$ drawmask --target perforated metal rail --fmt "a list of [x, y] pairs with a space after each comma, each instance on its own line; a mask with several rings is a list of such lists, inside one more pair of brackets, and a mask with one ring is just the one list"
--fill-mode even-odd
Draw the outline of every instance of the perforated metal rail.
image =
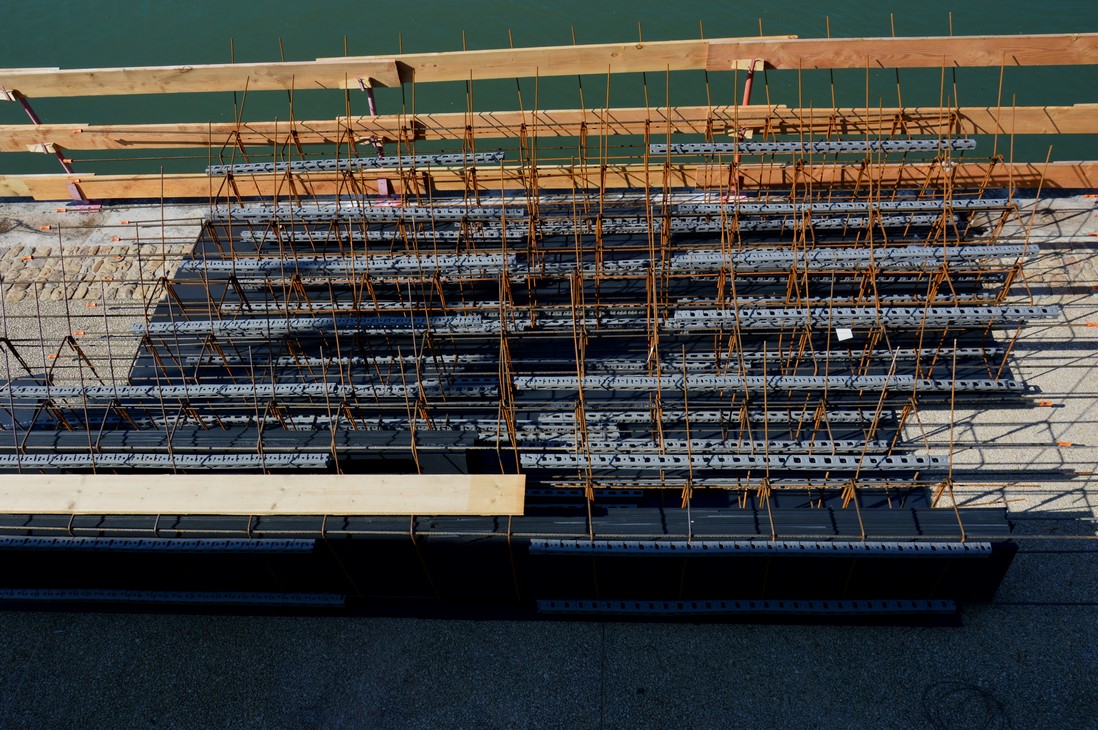
[[757, 202], [737, 200], [724, 203], [682, 203], [675, 205], [674, 210], [679, 213], [710, 215], [724, 213], [744, 215], [797, 214], [812, 213], [827, 214], [876, 212], [883, 213], [935, 211], [971, 211], [1005, 209], [1011, 208], [1013, 204], [1008, 198], [966, 199], [900, 199], [891, 200], [833, 201], [777, 202]]
[[808, 154], [890, 152], [933, 152], [974, 150], [977, 142], [972, 139], [951, 138], [943, 139], [837, 140], [799, 142], [759, 141], [742, 141], [718, 143], [695, 143], [649, 144], [650, 155], [665, 155], [669, 153], [675, 155], [698, 155], [721, 154], [777, 154], [781, 153]]
[[238, 538], [218, 539], [78, 537], [24, 536], [18, 537], [0, 536], [0, 550], [65, 551], [182, 553], [310, 553], [315, 549], [316, 539], [242, 539]]
[[[687, 331], [738, 327], [746, 329], [780, 328], [808, 323], [838, 327], [888, 326], [893, 327], [980, 327], [1059, 317], [1062, 313], [1060, 306], [1026, 307], [982, 306], [962, 307], [914, 307], [890, 306], [877, 308], [865, 307], [750, 307], [720, 310], [680, 308], [660, 323], [665, 329]], [[440, 315], [436, 316], [369, 316], [264, 318], [138, 323], [130, 327], [134, 335], [181, 334], [227, 334], [270, 338], [295, 333], [363, 332], [377, 334], [432, 331], [456, 334], [497, 334], [503, 326], [499, 318], [476, 315]], [[584, 322], [608, 329], [648, 329], [650, 324], [643, 316], [589, 318]], [[545, 331], [571, 332], [576, 325], [574, 318], [538, 317], [535, 322], [536, 328]], [[511, 315], [506, 325], [511, 332], [531, 329], [530, 320]]]
[[586, 540], [537, 538], [530, 541], [530, 554], [545, 554], [562, 553], [600, 555], [680, 555], [684, 553], [747, 555], [793, 555], [871, 557], [889, 557], [897, 555], [912, 557], [940, 558], [944, 555], [951, 557], [985, 557], [991, 554], [993, 548], [989, 542], [900, 541], [799, 541], [773, 540], [647, 540]]
[[95, 467], [104, 468], [137, 468], [223, 470], [254, 470], [266, 468], [324, 469], [331, 461], [331, 455], [321, 453], [227, 454], [115, 453], [78, 453], [74, 454], [0, 454], [0, 468], [16, 468], [29, 469], [44, 468], [59, 469]]
[[320, 222], [417, 222], [479, 220], [519, 219], [526, 215], [525, 208], [452, 205], [426, 206], [413, 205], [401, 206], [363, 206], [352, 203], [298, 205], [286, 204], [251, 205], [238, 207], [219, 206], [213, 210], [211, 220], [215, 222], [235, 221], [267, 224], [276, 222], [284, 224]]
[[542, 614], [563, 615], [659, 616], [667, 617], [760, 615], [783, 616], [869, 616], [914, 615], [953, 616], [957, 611], [957, 604], [951, 600], [692, 600], [592, 600], [545, 599], [537, 601], [537, 610]]
[[506, 154], [502, 152], [481, 152], [477, 153], [457, 153], [404, 156], [380, 156], [339, 159], [307, 159], [284, 162], [256, 163], [243, 163], [227, 165], [211, 165], [206, 168], [206, 174], [210, 176], [223, 176], [227, 174], [258, 174], [290, 171], [296, 172], [347, 171], [383, 168], [448, 167], [473, 166], [480, 164], [495, 164], [501, 162]]
[[[450, 277], [497, 276], [506, 271], [511, 278], [519, 279], [529, 276], [570, 275], [574, 272], [616, 274], [646, 271], [654, 265], [649, 258], [609, 259], [577, 266], [576, 262], [539, 262], [532, 267], [516, 254], [452, 254], [424, 253], [420, 255], [375, 254], [351, 256], [238, 257], [231, 259], [191, 259], [180, 263], [179, 271], [203, 272], [211, 276], [302, 273], [308, 275], [328, 274], [345, 275], [369, 274], [380, 275], [443, 274]], [[787, 271], [795, 267], [802, 271], [825, 270], [863, 270], [871, 266], [881, 270], [897, 269], [923, 271], [937, 269], [947, 264], [954, 270], [979, 269], [991, 261], [1015, 260], [1023, 256], [1034, 257], [1040, 252], [1037, 246], [1002, 245], [998, 246], [963, 246], [950, 248], [918, 246], [872, 250], [860, 249], [815, 249], [803, 251], [784, 249], [752, 249], [744, 251], [695, 250], [677, 254], [655, 264], [671, 271], [705, 272], [726, 270], [741, 271]]]
[[[350, 385], [337, 383], [219, 384], [197, 385], [83, 386], [0, 385], [0, 397], [23, 401], [59, 401], [66, 399], [106, 402], [117, 400], [187, 400], [230, 399], [251, 403], [273, 398], [296, 397], [381, 397], [400, 398], [425, 393], [444, 394], [448, 396], [491, 397], [499, 394], [499, 378], [475, 376], [449, 378], [422, 378], [419, 383], [373, 383]], [[1026, 392], [1025, 383], [1009, 379], [917, 379], [909, 375], [879, 376], [776, 376], [688, 375], [684, 381], [683, 376], [605, 375], [583, 377], [582, 386], [586, 391], [654, 392], [660, 389], [666, 393], [682, 392], [684, 387], [693, 392], [732, 391], [839, 391], [948, 392], [956, 388], [957, 392], [983, 393]], [[575, 376], [517, 376], [511, 379], [517, 391], [577, 391], [581, 383]]]
[[585, 468], [626, 470], [633, 469], [749, 469], [762, 468], [792, 470], [855, 470], [861, 468], [884, 471], [919, 471], [947, 466], [948, 459], [926, 456], [887, 456], [809, 455], [805, 454], [783, 455], [740, 454], [639, 454], [605, 453], [576, 454], [571, 453], [524, 453], [519, 455], [522, 467], [530, 469], [561, 468]]
[[154, 605], [200, 605], [224, 607], [255, 607], [342, 608], [347, 604], [346, 595], [331, 593], [226, 592], [152, 591], [111, 589], [34, 589], [0, 588], [0, 604], [131, 604]]

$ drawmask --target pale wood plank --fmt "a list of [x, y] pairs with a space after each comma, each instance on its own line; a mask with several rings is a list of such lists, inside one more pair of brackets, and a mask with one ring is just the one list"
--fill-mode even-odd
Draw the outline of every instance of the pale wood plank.
[[163, 93], [240, 90], [247, 84], [251, 90], [356, 86], [359, 77], [372, 84], [393, 86], [405, 81], [432, 82], [561, 75], [672, 71], [702, 69], [724, 72], [743, 59], [763, 59], [771, 69], [826, 68], [976, 66], [1098, 64], [1098, 33], [1073, 34], [841, 39], [797, 39], [791, 36], [587, 45], [412, 54], [389, 57], [350, 57], [301, 62], [86, 69], [52, 71], [0, 70], [0, 85], [32, 97]]
[[180, 475], [141, 475], [9, 474], [0, 479], [0, 514], [151, 514], [256, 515], [523, 515], [525, 475], [339, 475], [317, 474], [287, 475], [238, 474]]
[[[539, 137], [578, 136], [584, 123], [591, 138], [606, 134], [642, 135], [647, 122], [652, 136], [671, 134], [704, 134], [709, 123], [716, 134], [730, 134], [735, 126], [757, 133], [798, 134], [968, 135], [983, 134], [1098, 134], [1098, 104], [1088, 103], [1068, 106], [928, 108], [838, 109], [802, 109], [780, 106], [713, 107], [691, 106], [645, 109], [639, 108], [480, 112], [470, 116], [464, 113], [421, 114], [416, 116], [386, 115], [351, 118], [350, 125], [357, 140], [378, 137], [390, 142], [402, 139], [463, 141], [467, 123], [474, 138], [518, 138], [524, 126], [530, 137], [536, 128]], [[90, 125], [86, 124], [0, 125], [0, 151], [24, 151], [28, 146], [52, 143], [65, 150], [156, 149], [235, 146], [237, 131], [244, 146], [270, 147], [291, 142], [291, 130], [302, 144], [345, 144], [349, 122], [342, 119], [283, 122], [216, 123]]]
[[45, 97], [206, 92], [252, 90], [278, 90], [324, 88], [357, 88], [359, 78], [371, 86], [399, 86], [401, 82], [396, 63], [392, 58], [368, 58], [341, 62], [304, 62], [229, 64], [83, 69], [67, 69], [56, 71], [28, 71], [0, 69], [0, 84], [11, 90], [16, 90], [31, 99]]
[[[1098, 161], [1040, 163], [992, 163], [984, 161], [954, 163], [949, 170], [936, 163], [917, 163], [874, 165], [864, 168], [859, 164], [808, 165], [799, 169], [793, 166], [741, 166], [738, 172], [744, 179], [745, 188], [788, 187], [792, 185], [851, 186], [860, 181], [864, 187], [871, 180], [874, 186], [919, 186], [928, 178], [930, 186], [941, 188], [948, 178], [957, 187], [987, 185], [991, 187], [1008, 187], [1033, 188], [1087, 190], [1098, 186]], [[728, 166], [703, 166], [691, 171], [699, 188], [728, 188], [730, 171]]]
[[[848, 185], [859, 179], [871, 179], [885, 185], [921, 183], [922, 175], [929, 170], [940, 176], [942, 168], [920, 163], [873, 165], [867, 171], [858, 163], [807, 166], [803, 167], [761, 164], [742, 164], [737, 173], [744, 178], [747, 188], [787, 187], [795, 182], [822, 185]], [[1044, 187], [1064, 189], [1089, 189], [1098, 187], [1098, 161], [1038, 163], [998, 163], [994, 165], [986, 162], [957, 162], [953, 167], [955, 184], [978, 185], [986, 179], [990, 186], [1037, 187], [1045, 171]], [[531, 173], [516, 167], [478, 169], [475, 181], [460, 170], [436, 170], [414, 176], [394, 170], [373, 171], [353, 177], [360, 194], [377, 194], [377, 178], [387, 178], [391, 189], [459, 191], [473, 188], [483, 191], [524, 190]], [[664, 185], [664, 167], [654, 163], [645, 174], [644, 165], [577, 166], [544, 165], [538, 166], [538, 186], [543, 189], [587, 189], [656, 186]], [[235, 183], [241, 196], [292, 199], [291, 190], [305, 200], [318, 196], [352, 193], [345, 178], [329, 173], [294, 174], [291, 184], [284, 175], [252, 175], [236, 177]], [[158, 175], [107, 176], [80, 176], [78, 185], [93, 200], [147, 198], [160, 198], [162, 178]], [[65, 182], [73, 178], [63, 175], [37, 175], [0, 177], [0, 190], [23, 191], [10, 193], [40, 200], [63, 200], [69, 197]], [[667, 169], [668, 183], [676, 187], [727, 187], [728, 167], [673, 164]], [[211, 191], [211, 179], [203, 175], [166, 175], [163, 179], [165, 197], [207, 199]], [[230, 195], [221, 179], [213, 179], [214, 196], [223, 201]]]
[[[409, 54], [390, 57], [340, 57], [301, 62], [83, 69], [69, 69], [54, 71], [0, 70], [0, 85], [30, 97], [171, 93], [242, 90], [246, 86], [253, 90], [358, 87], [357, 78], [362, 78], [372, 85], [395, 86], [407, 81], [428, 82], [587, 74], [700, 69], [705, 67], [710, 40], [647, 42]], [[766, 38], [790, 38], [794, 36], [766, 36]]]
[[769, 69], [855, 68], [954, 67], [1057, 65], [1081, 65], [1098, 63], [1098, 34], [1094, 33], [1029, 35], [855, 38], [772, 40], [714, 40], [710, 45], [707, 69], [711, 71], [727, 70], [736, 59], [755, 58], [764, 60]]
[[[4, 176], [0, 176], [0, 197], [34, 197], [35, 193], [33, 192], [32, 186], [27, 182], [35, 177], [30, 175], [20, 176], [15, 176], [8, 175]], [[51, 187], [58, 176], [54, 175], [50, 175]], [[64, 187], [63, 180], [60, 184]]]

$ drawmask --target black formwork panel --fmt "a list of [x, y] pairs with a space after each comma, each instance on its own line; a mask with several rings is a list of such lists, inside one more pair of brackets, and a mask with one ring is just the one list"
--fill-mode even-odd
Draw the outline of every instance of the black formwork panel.
[[[552, 539], [517, 535], [515, 520], [438, 518], [422, 522], [415, 533], [394, 531], [399, 518], [377, 519], [373, 535], [359, 529], [354, 536], [280, 541], [274, 538], [207, 540], [209, 549], [188, 549], [200, 539], [115, 540], [128, 549], [104, 547], [112, 538], [52, 538], [57, 544], [47, 548], [27, 541], [41, 538], [6, 538], [0, 548], [5, 569], [0, 576], [0, 604], [19, 605], [12, 592], [27, 589], [225, 592], [240, 591], [340, 595], [346, 599], [345, 611], [380, 614], [536, 615], [539, 602], [556, 601], [983, 601], [991, 599], [1016, 549], [1012, 542], [948, 535], [945, 510], [928, 510], [917, 515], [927, 534], [921, 538], [861, 540], [851, 532], [810, 539], [771, 540], [754, 528], [759, 516], [748, 508], [737, 532], [727, 527], [721, 539], [685, 539], [683, 534], [592, 540], [578, 528], [582, 523], [556, 515], [538, 517], [536, 525], [564, 525]], [[974, 521], [987, 532], [1005, 528], [1003, 512], [984, 509]], [[822, 525], [830, 520], [828, 509], [809, 516]], [[637, 521], [639, 509], [620, 509]], [[871, 527], [877, 511], [868, 511], [866, 518]], [[813, 521], [802, 513], [798, 526]]]

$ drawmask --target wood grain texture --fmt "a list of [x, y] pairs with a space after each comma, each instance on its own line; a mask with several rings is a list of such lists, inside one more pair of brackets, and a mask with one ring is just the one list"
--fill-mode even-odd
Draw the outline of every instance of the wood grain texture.
[[372, 86], [399, 86], [401, 82], [396, 63], [392, 58], [369, 58], [365, 59], [342, 59], [338, 62], [307, 62], [224, 64], [52, 70], [48, 71], [0, 69], [0, 85], [19, 92], [29, 98], [206, 92], [256, 90], [279, 90], [329, 88], [358, 88], [358, 78]]
[[210, 515], [523, 515], [525, 476], [517, 475], [336, 475], [326, 474], [272, 475], [268, 474], [146, 475], [11, 474], [0, 479], [0, 514], [77, 514], [110, 515], [123, 514]]
[[[795, 185], [848, 186], [859, 184], [921, 186], [926, 179], [931, 187], [943, 185], [951, 175], [954, 184], [1033, 188], [1042, 183], [1047, 189], [1098, 189], [1098, 161], [1039, 163], [992, 163], [985, 161], [955, 163], [949, 169], [930, 163], [884, 164], [863, 165], [858, 163], [804, 165], [742, 164], [736, 173], [744, 179], [744, 189], [787, 188]], [[436, 170], [414, 174], [384, 169], [352, 176], [327, 173], [236, 176], [232, 189], [223, 178], [209, 178], [203, 175], [168, 175], [163, 178], [166, 199], [208, 199], [212, 196], [221, 202], [255, 197], [310, 200], [313, 196], [377, 194], [377, 178], [386, 178], [392, 190], [482, 191], [523, 190], [532, 182], [533, 170], [514, 166], [479, 169], [475, 176], [459, 170]], [[646, 169], [640, 164], [572, 166], [542, 165], [537, 168], [537, 185], [544, 190], [557, 190], [663, 186], [665, 176], [670, 187], [728, 188], [730, 167], [675, 163], [668, 166], [655, 162]], [[159, 198], [162, 192], [160, 175], [100, 176], [33, 175], [0, 177], [0, 196], [32, 197], [37, 200], [68, 200], [67, 180], [75, 180], [88, 198], [95, 200]]]
[[[465, 51], [404, 54], [396, 57], [403, 81], [419, 83], [579, 75], [694, 70], [705, 68], [713, 40], [683, 40], [490, 49]], [[767, 40], [785, 40], [797, 37], [792, 35], [760, 36]], [[727, 37], [727, 42], [738, 42], [747, 39]], [[318, 59], [323, 62], [341, 59]]]
[[748, 59], [761, 59], [774, 69], [898, 67], [1061, 65], [1098, 63], [1098, 33], [1033, 35], [831, 39], [800, 39], [790, 36], [602, 44], [407, 54], [388, 57], [347, 57], [298, 62], [52, 70], [0, 69], [0, 85], [31, 97], [111, 95], [243, 90], [246, 86], [255, 90], [357, 87], [359, 77], [374, 85], [394, 86], [404, 82], [431, 82], [592, 74], [694, 70], [726, 71]]
[[46, 124], [35, 127], [28, 124], [0, 125], [0, 151], [24, 151], [30, 146], [53, 143], [64, 150], [231, 148], [239, 143], [249, 147], [292, 144], [294, 134], [300, 144], [346, 144], [349, 132], [358, 143], [375, 136], [391, 143], [400, 140], [465, 140], [467, 132], [479, 139], [515, 139], [524, 133], [529, 137], [552, 137], [618, 135], [643, 135], [646, 129], [654, 138], [671, 134], [705, 134], [708, 127], [717, 135], [729, 134], [737, 127], [759, 134], [872, 134], [876, 135], [1077, 134], [1098, 134], [1098, 104], [1077, 104], [1072, 106], [927, 108], [839, 109], [804, 109], [781, 106], [685, 106], [662, 108], [579, 109], [423, 114], [413, 116], [387, 115], [293, 122], [197, 123], [128, 125]]
[[982, 67], [1052, 65], [1081, 65], [1098, 63], [1098, 34], [1094, 33], [1029, 35], [855, 38], [768, 40], [749, 39], [736, 41], [716, 40], [710, 44], [706, 69], [713, 71], [728, 70], [736, 60], [746, 58], [764, 59], [768, 68], [794, 70], [798, 69], [833, 68]]
[[339, 57], [297, 62], [47, 70], [0, 69], [0, 85], [33, 99], [40, 97], [173, 93], [218, 91], [269, 90], [320, 88], [357, 88], [359, 78], [374, 86], [397, 86], [404, 82], [462, 81], [488, 79], [622, 72], [702, 69], [706, 66], [711, 41], [694, 40], [645, 43], [599, 44], [414, 54], [380, 57]]

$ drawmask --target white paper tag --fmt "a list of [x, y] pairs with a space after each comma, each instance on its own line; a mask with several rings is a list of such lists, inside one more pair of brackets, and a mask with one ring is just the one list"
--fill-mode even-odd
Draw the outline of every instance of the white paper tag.
[[839, 341], [843, 341], [848, 340], [853, 338], [853, 333], [851, 329], [847, 328], [837, 328], [835, 331]]

